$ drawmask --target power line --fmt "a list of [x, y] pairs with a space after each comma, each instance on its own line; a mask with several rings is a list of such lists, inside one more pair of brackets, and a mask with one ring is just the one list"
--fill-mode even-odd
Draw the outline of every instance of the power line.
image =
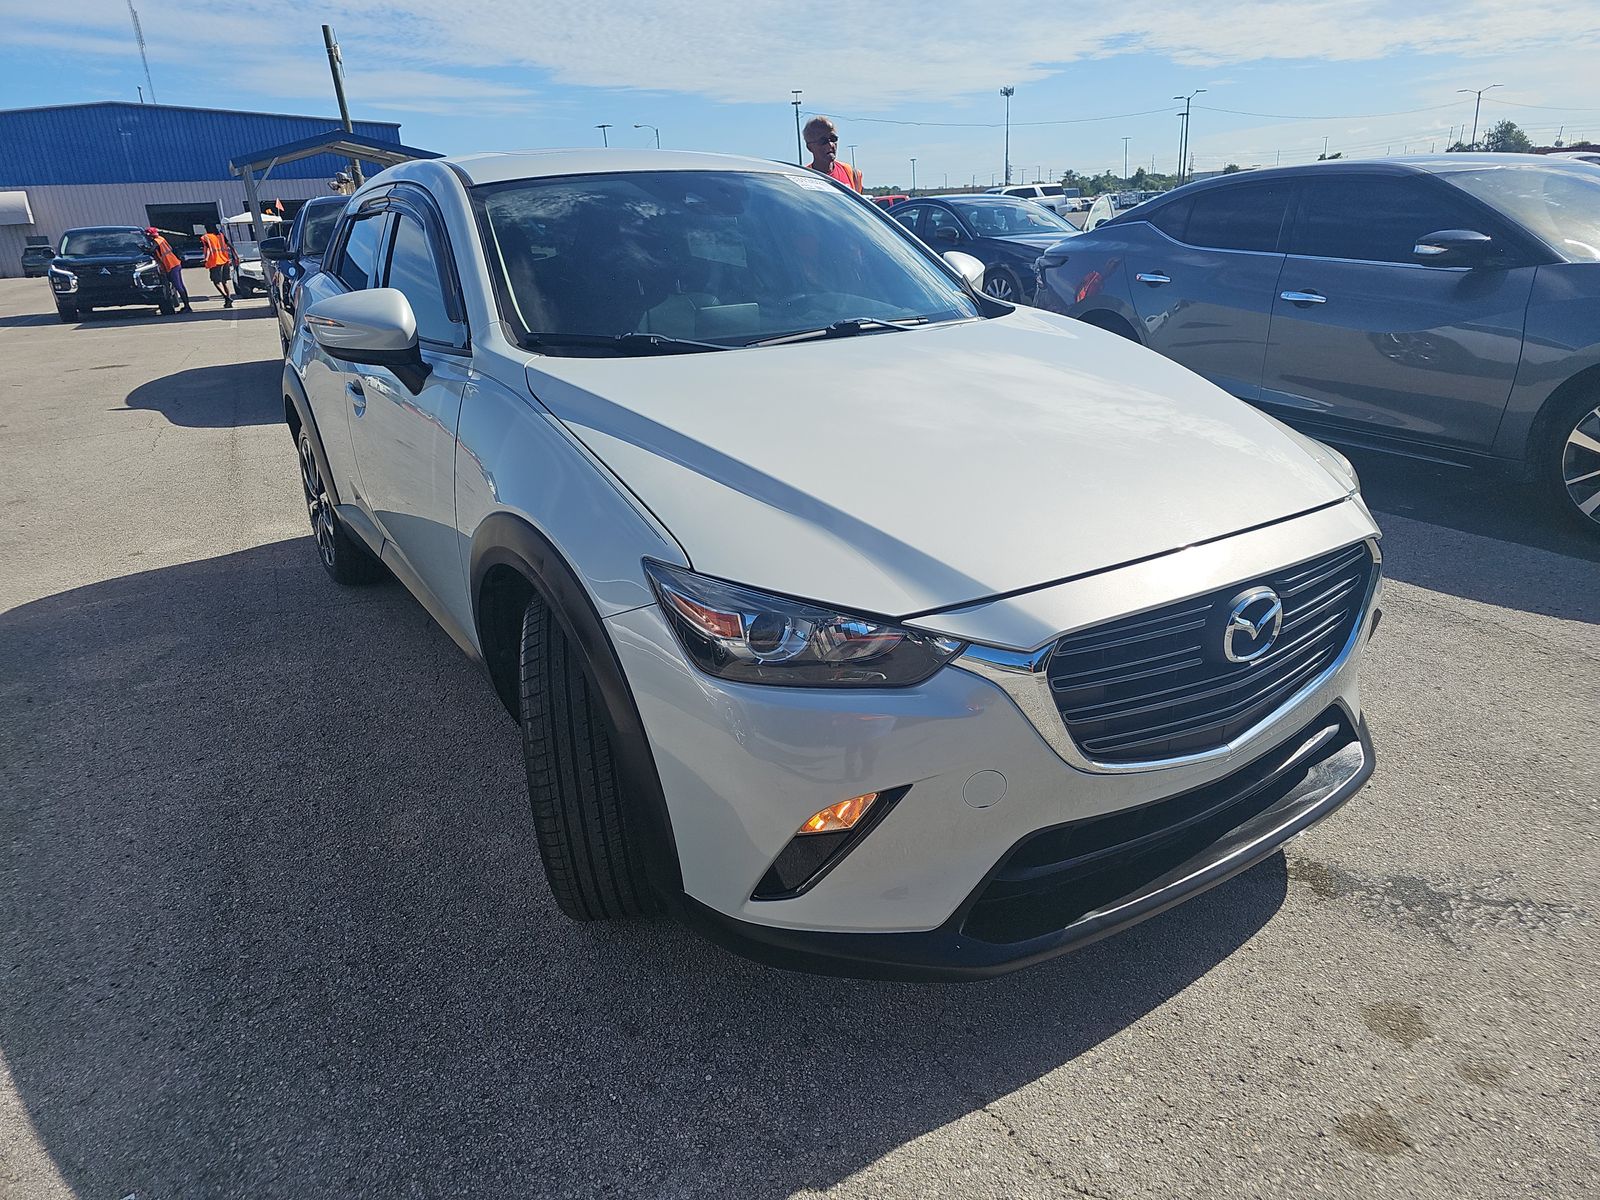
[[1372, 119], [1416, 114], [1437, 111], [1457, 107], [1457, 103], [1448, 103], [1430, 107], [1382, 113], [1319, 115], [1296, 115], [1235, 110], [1195, 104], [1196, 109], [1229, 114], [1263, 118], [1303, 121], [1314, 121]]

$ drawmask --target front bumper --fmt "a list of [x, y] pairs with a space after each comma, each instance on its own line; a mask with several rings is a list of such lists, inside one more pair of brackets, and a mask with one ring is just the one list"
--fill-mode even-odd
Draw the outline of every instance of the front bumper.
[[1342, 706], [1335, 706], [1269, 754], [1218, 782], [1136, 809], [1037, 831], [1016, 844], [942, 926], [926, 932], [840, 933], [778, 928], [735, 919], [691, 900], [689, 919], [704, 935], [733, 952], [776, 967], [863, 978], [926, 981], [974, 980], [1000, 975], [1075, 950], [1164, 911], [1255, 865], [1349, 799], [1371, 776], [1375, 759], [1364, 720], [1353, 724]]

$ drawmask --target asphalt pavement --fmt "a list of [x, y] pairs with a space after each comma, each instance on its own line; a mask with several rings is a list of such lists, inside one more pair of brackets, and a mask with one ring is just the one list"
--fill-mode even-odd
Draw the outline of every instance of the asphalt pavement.
[[992, 983], [893, 986], [782, 973], [736, 959], [667, 922], [584, 928], [559, 916], [538, 870], [515, 730], [476, 670], [397, 584], [342, 590], [316, 564], [278, 396], [275, 325], [261, 299], [224, 311], [197, 286], [193, 319], [114, 311], [74, 326], [58, 324], [42, 280], [0, 280], [0, 1192], [6, 1198], [470, 1196], [673, 1197], [1586, 1197], [1600, 1193], [1595, 1111], [1600, 671], [1600, 542], [1548, 527], [1525, 489], [1460, 472], [1362, 456], [1358, 462], [1383, 529], [1389, 597], [1364, 680], [1380, 765], [1371, 784], [1341, 811], [1264, 864], [1170, 913], [1071, 956]]

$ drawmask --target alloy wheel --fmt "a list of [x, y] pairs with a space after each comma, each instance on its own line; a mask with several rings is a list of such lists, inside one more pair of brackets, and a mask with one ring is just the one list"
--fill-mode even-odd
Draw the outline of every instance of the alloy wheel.
[[1583, 516], [1600, 525], [1600, 406], [1579, 417], [1567, 435], [1561, 460], [1562, 479], [1569, 500]]
[[1002, 273], [996, 273], [991, 275], [985, 280], [983, 289], [985, 293], [996, 299], [1010, 303], [1016, 302], [1016, 291], [1009, 277]]
[[334, 513], [310, 446], [309, 439], [302, 437], [299, 447], [302, 481], [309, 518], [321, 556], [329, 569], [335, 565]]

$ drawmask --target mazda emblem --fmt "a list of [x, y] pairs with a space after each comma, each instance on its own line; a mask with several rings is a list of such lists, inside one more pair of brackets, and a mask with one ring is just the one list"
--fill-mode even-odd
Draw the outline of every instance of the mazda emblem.
[[1227, 661], [1243, 664], [1260, 659], [1272, 649], [1282, 625], [1283, 609], [1279, 596], [1270, 588], [1260, 587], [1241, 593], [1232, 603], [1222, 637], [1222, 649]]

